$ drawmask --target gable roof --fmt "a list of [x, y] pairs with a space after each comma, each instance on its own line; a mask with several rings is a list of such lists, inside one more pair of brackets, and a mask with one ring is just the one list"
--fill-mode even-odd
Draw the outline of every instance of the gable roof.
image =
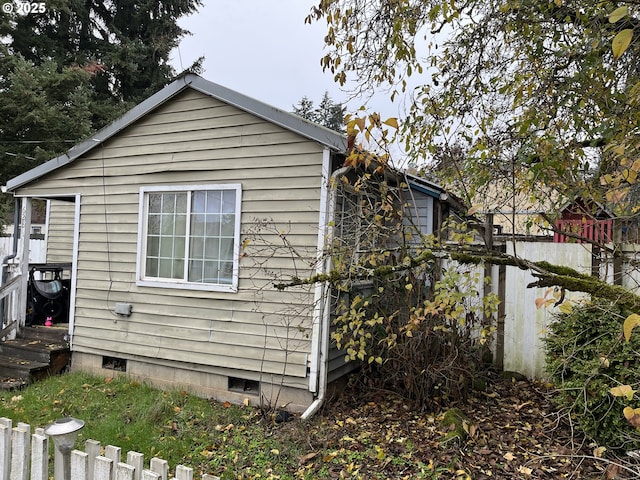
[[212, 82], [208, 81], [197, 75], [188, 73], [179, 77], [171, 83], [127, 112], [115, 121], [97, 132], [90, 138], [76, 145], [64, 154], [9, 180], [1, 189], [5, 192], [12, 191], [70, 163], [99, 145], [180, 93], [190, 88], [247, 112], [318, 143], [336, 152], [345, 152], [347, 148], [347, 137], [341, 134], [303, 119], [296, 115], [284, 111]]

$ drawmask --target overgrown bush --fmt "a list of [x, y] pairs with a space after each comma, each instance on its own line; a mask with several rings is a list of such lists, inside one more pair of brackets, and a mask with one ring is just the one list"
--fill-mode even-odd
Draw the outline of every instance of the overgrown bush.
[[624, 417], [623, 409], [631, 403], [626, 397], [615, 397], [609, 392], [612, 387], [628, 384], [636, 389], [640, 383], [640, 335], [633, 335], [627, 344], [623, 336], [622, 324], [626, 315], [614, 304], [594, 300], [576, 307], [569, 313], [558, 314], [552, 324], [546, 341], [547, 357], [547, 371], [558, 390], [553, 400], [587, 436], [608, 449], [633, 450], [640, 448], [640, 433], [634, 429]]
[[474, 273], [452, 265], [441, 272], [441, 278], [435, 282], [427, 281], [429, 268], [416, 268], [394, 281], [379, 281], [369, 290], [351, 296], [351, 302], [338, 305], [332, 337], [345, 351], [349, 360], [360, 360], [363, 364], [361, 372], [369, 384], [401, 395], [417, 408], [429, 409], [454, 401], [464, 399], [472, 389], [482, 388], [486, 381], [491, 364], [486, 358], [489, 351], [487, 342], [492, 329], [492, 320], [484, 317], [493, 311], [497, 300], [490, 296], [483, 299], [476, 288], [482, 281], [479, 270]]

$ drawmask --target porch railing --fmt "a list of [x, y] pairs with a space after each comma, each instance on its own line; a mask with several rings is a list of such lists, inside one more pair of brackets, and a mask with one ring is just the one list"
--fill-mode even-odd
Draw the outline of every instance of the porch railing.
[[[85, 443], [85, 451], [73, 450], [70, 458], [71, 479], [76, 480], [166, 480], [170, 478], [178, 480], [193, 480], [194, 474], [193, 469], [182, 465], [175, 466], [175, 476], [170, 476], [169, 464], [160, 458], [151, 458], [146, 469], [143, 454], [136, 452], [127, 452], [126, 461], [121, 461], [122, 453], [120, 448], [109, 445], [101, 448], [100, 442], [88, 439]], [[12, 419], [0, 418], [0, 480], [49, 480], [49, 441], [42, 428], [35, 429], [35, 433], [31, 434], [31, 428], [28, 424], [20, 423], [15, 427], [12, 426]], [[54, 464], [55, 480], [63, 480], [62, 456], [57, 453]], [[220, 480], [216, 476], [204, 474], [201, 480]]]
[[611, 242], [613, 237], [613, 219], [598, 220], [588, 219], [565, 219], [556, 221], [556, 231], [554, 234], [554, 242], [559, 243], [585, 243], [587, 242], [599, 244]]
[[8, 335], [16, 328], [17, 324], [16, 319], [7, 313], [12, 311], [17, 304], [14, 297], [17, 293], [20, 286], [21, 274], [17, 274], [4, 284], [0, 286], [0, 339]]

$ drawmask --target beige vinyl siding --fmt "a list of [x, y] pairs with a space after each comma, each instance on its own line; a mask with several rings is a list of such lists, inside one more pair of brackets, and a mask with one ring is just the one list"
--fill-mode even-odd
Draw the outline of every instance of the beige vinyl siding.
[[47, 248], [46, 259], [48, 263], [71, 263], [73, 258], [73, 242], [75, 207], [75, 203], [58, 200], [51, 200], [49, 208], [49, 214], [47, 234]]
[[[74, 341], [74, 350], [93, 354], [153, 358], [164, 364], [173, 361], [201, 364], [216, 371], [245, 372], [249, 379], [260, 373], [280, 375], [284, 372], [283, 384], [305, 388], [311, 337], [312, 288], [278, 292], [272, 286], [272, 279], [258, 264], [263, 263], [269, 270], [290, 272], [302, 276], [310, 273], [309, 266], [283, 251], [269, 252], [260, 248], [260, 242], [282, 244], [282, 240], [271, 232], [250, 245], [240, 263], [238, 293], [211, 292], [137, 286], [135, 276], [137, 255], [139, 192], [141, 187], [156, 185], [191, 185], [240, 183], [242, 187], [241, 227], [243, 239], [253, 232], [255, 219], [270, 219], [277, 231], [286, 231], [291, 244], [305, 255], [314, 258], [318, 235], [323, 149], [321, 145], [194, 91], [187, 90], [73, 163], [20, 190], [20, 194], [41, 195], [80, 192], [81, 198]], [[128, 319], [113, 314], [116, 301], [133, 304], [133, 314]]]

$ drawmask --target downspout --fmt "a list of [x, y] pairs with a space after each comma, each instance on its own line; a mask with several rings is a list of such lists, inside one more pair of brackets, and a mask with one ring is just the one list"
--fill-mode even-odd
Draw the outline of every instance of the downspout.
[[[306, 420], [312, 417], [319, 409], [323, 404], [325, 400], [328, 375], [328, 368], [329, 340], [331, 315], [331, 287], [328, 281], [321, 286], [325, 300], [321, 316], [320, 343], [319, 368], [317, 373], [318, 377], [318, 390], [316, 398], [301, 416], [301, 420]], [[329, 193], [327, 202], [327, 220], [325, 223], [325, 245], [329, 244], [332, 240], [335, 227], [334, 222], [328, 219], [333, 219], [335, 215], [336, 199], [336, 191], [335, 186], [337, 179], [345, 175], [352, 167], [343, 167], [332, 173], [328, 185]], [[331, 257], [327, 256], [319, 274], [330, 272], [331, 268]]]
[[[4, 285], [6, 282], [8, 274], [8, 261], [14, 259], [17, 255], [20, 226], [19, 225], [20, 219], [21, 201], [19, 197], [15, 197], [14, 216], [14, 229], [12, 239], [12, 253], [5, 256], [2, 260], [2, 271], [0, 281], [0, 286]], [[0, 327], [4, 327], [4, 312], [5, 302], [4, 298], [0, 300]]]

